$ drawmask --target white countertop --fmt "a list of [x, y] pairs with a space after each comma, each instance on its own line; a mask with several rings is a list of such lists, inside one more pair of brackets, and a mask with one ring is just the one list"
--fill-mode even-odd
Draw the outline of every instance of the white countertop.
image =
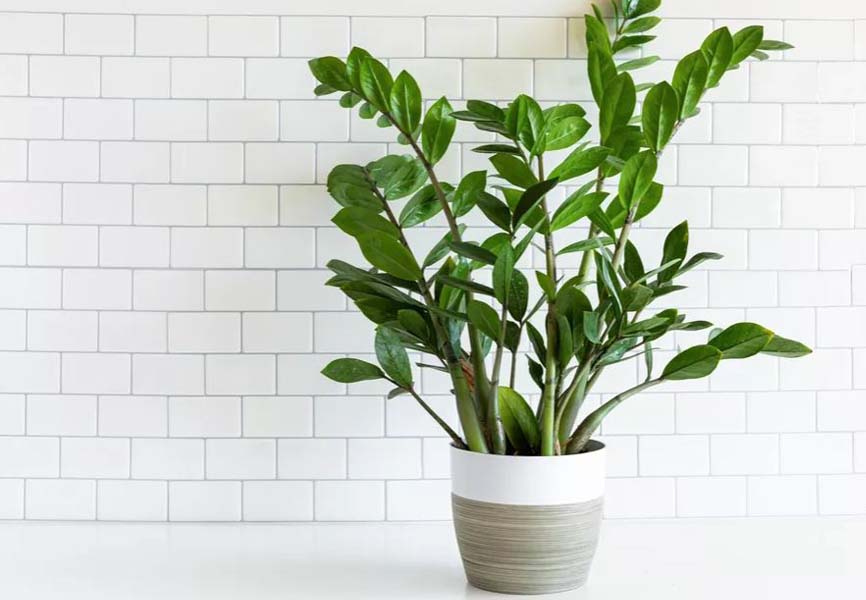
[[[465, 584], [450, 523], [306, 524], [302, 525], [236, 524], [8, 523], [0, 525], [0, 597], [13, 599], [114, 600], [221, 600], [318, 599], [377, 600], [514, 598], [474, 590]], [[606, 521], [591, 580], [585, 590], [549, 597], [588, 600], [793, 600], [821, 598], [862, 600], [866, 595], [866, 518], [779, 518], [747, 519]]]

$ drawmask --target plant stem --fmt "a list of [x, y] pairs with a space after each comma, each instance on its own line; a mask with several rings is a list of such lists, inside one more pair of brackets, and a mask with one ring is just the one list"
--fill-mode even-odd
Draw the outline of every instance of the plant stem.
[[[463, 373], [462, 368], [450, 342], [447, 332], [436, 313], [429, 309], [430, 316], [438, 342], [438, 349], [443, 355], [454, 385], [456, 400], [458, 407], [458, 413], [466, 438], [468, 446], [471, 450], [479, 452], [488, 452], [486, 439], [477, 414], [468, 384]], [[388, 219], [397, 228], [401, 244], [411, 252], [410, 246], [404, 235], [402, 227], [384, 197], [376, 190]], [[435, 307], [435, 300], [432, 295], [423, 274], [417, 281], [422, 296], [428, 309]], [[416, 399], [422, 402], [422, 406], [441, 424], [445, 423], [416, 395]]]
[[[585, 251], [582, 256], [577, 278], [577, 283], [583, 283], [586, 279], [588, 275], [591, 263], [592, 251]], [[602, 192], [603, 185], [605, 178], [602, 165], [598, 169], [596, 179], [595, 193]], [[595, 224], [591, 224], [586, 240], [594, 239], [598, 234], [598, 229]]]
[[465, 443], [459, 435], [429, 406], [413, 388], [404, 388], [408, 391], [428, 414], [442, 427], [452, 440], [455, 446], [462, 449], [466, 449], [467, 447]]
[[506, 296], [503, 300], [500, 315], [500, 329], [496, 345], [496, 349], [491, 378], [491, 388], [487, 409], [488, 425], [494, 454], [504, 454], [506, 450], [506, 440], [498, 404], [498, 393], [501, 365], [503, 356], [507, 322], [507, 290]]
[[606, 402], [584, 419], [566, 446], [566, 454], [573, 454], [580, 453], [591, 438], [592, 435], [598, 427], [605, 416], [626, 399], [646, 389], [662, 382], [661, 378], [644, 382], [621, 393]]

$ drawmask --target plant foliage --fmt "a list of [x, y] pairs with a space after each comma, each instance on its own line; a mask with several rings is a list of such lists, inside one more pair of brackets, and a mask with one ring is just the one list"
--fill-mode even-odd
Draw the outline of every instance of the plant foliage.
[[[612, 0], [613, 26], [601, 18], [598, 8], [586, 16], [587, 75], [599, 116], [594, 131], [582, 106], [572, 102], [543, 109], [531, 96], [521, 95], [504, 107], [471, 99], [457, 112], [444, 97], [434, 101], [424, 111], [423, 94], [414, 78], [406, 71], [395, 74], [363, 49], [353, 47], [346, 60], [326, 56], [309, 61], [318, 96], [340, 93], [340, 105], [395, 131], [396, 140], [408, 149], [363, 165], [337, 165], [327, 178], [328, 191], [340, 206], [333, 222], [356, 240], [371, 269], [333, 260], [328, 266], [334, 274], [327, 284], [341, 289], [376, 326], [375, 351], [379, 366], [352, 358], [335, 359], [322, 373], [343, 384], [381, 378], [396, 386], [389, 396], [410, 394], [443, 428], [457, 446], [480, 452], [556, 455], [583, 451], [604, 417], [626, 399], [663, 382], [708, 377], [722, 361], [744, 359], [760, 353], [789, 358], [809, 354], [809, 348], [751, 322], [710, 331], [707, 342], [680, 350], [659, 369], [654, 366], [655, 341], [674, 332], [710, 329], [708, 321], [690, 321], [675, 308], [653, 309], [657, 300], [684, 288], [680, 276], [706, 261], [722, 257], [707, 251], [689, 256], [689, 229], [686, 221], [673, 228], [664, 240], [660, 265], [647, 265], [630, 237], [632, 227], [663, 202], [663, 186], [655, 181], [659, 158], [684, 121], [697, 115], [703, 95], [748, 57], [764, 60], [769, 52], [790, 48], [783, 42], [764, 39], [761, 26], [750, 26], [734, 33], [722, 26], [677, 63], [670, 81], [635, 82], [641, 68], [658, 60], [654, 55], [623, 61], [621, 52], [642, 50], [661, 20], [653, 14], [660, 0]], [[467, 173], [459, 182], [441, 181], [435, 168], [450, 147], [458, 120], [498, 135], [499, 141], [473, 148], [489, 156], [490, 170]], [[409, 356], [423, 356], [417, 366], [446, 372], [451, 380], [462, 432], [458, 434], [426, 404], [416, 390]], [[577, 417], [587, 395], [608, 365], [640, 359], [646, 376], [642, 382], [612, 397], [578, 423]], [[424, 258], [413, 251], [405, 233], [435, 217], [444, 218], [449, 230]], [[529, 375], [538, 387], [540, 402], [535, 410], [515, 389], [518, 355], [525, 336], [534, 352], [526, 358]], [[468, 239], [461, 218], [474, 212], [483, 215], [497, 232], [484, 239]], [[529, 276], [516, 267], [532, 245], [544, 250], [544, 266]], [[577, 225], [589, 230], [586, 239], [558, 249], [554, 233]], [[578, 275], [568, 278], [557, 264], [558, 255], [581, 254]], [[547, 200], [551, 190], [568, 185], [566, 200], [553, 212]], [[541, 299], [530, 303], [529, 281], [537, 282]], [[546, 165], [547, 152], [564, 151], [558, 164]], [[503, 366], [509, 358], [508, 381], [504, 381]]]

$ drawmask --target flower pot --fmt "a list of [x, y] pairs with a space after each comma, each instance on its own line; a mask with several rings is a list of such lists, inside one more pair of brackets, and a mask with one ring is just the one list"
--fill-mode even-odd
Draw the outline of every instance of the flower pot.
[[597, 544], [602, 514], [605, 473], [605, 452], [603, 444], [592, 440], [586, 453], [551, 457], [492, 455], [451, 448], [452, 506], [455, 531], [467, 579], [475, 587], [500, 593], [537, 594], [560, 592], [580, 587], [586, 580]]

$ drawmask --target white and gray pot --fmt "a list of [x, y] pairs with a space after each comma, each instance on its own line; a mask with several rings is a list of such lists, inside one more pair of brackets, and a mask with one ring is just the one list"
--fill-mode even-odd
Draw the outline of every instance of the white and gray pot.
[[468, 582], [476, 587], [501, 593], [536, 594], [560, 592], [580, 587], [586, 580], [597, 544], [602, 514], [605, 473], [605, 448], [600, 442], [591, 441], [585, 453], [553, 457], [500, 455], [476, 453], [451, 447], [452, 505], [456, 536]]

